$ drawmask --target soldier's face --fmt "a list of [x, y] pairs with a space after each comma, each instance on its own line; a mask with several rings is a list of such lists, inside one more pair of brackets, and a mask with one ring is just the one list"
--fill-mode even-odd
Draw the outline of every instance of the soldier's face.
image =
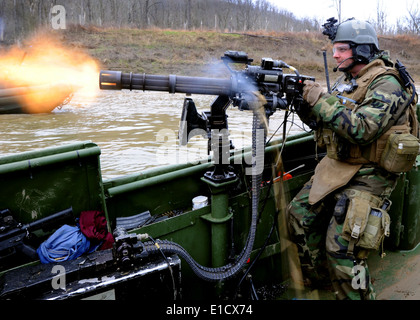
[[[353, 59], [350, 59], [344, 62], [343, 61], [348, 58], [352, 57], [352, 51], [349, 44], [347, 43], [342, 43], [338, 42], [333, 45], [333, 58], [336, 60], [337, 66], [340, 65], [340, 68], [345, 68], [349, 66], [353, 61]], [[339, 64], [342, 63], [341, 65]]]

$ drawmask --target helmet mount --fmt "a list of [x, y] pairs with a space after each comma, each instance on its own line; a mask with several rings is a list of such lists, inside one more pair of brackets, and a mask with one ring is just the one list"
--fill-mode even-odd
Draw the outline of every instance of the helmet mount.
[[338, 26], [336, 23], [339, 21], [332, 17], [327, 20], [327, 22], [321, 27], [324, 27], [323, 34], [328, 36], [328, 38], [332, 41], [334, 41], [337, 32]]

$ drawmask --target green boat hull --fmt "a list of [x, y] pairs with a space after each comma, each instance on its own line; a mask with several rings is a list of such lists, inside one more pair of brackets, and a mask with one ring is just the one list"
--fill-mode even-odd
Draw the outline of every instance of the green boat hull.
[[[230, 161], [238, 179], [222, 184], [209, 183], [203, 176], [214, 165], [208, 161], [198, 164], [182, 164], [150, 169], [140, 173], [102, 181], [99, 146], [89, 141], [54, 147], [0, 158], [0, 209], [9, 209], [20, 223], [29, 223], [70, 207], [76, 215], [85, 210], [99, 210], [105, 213], [109, 230], [115, 230], [117, 218], [129, 218], [145, 212], [150, 215], [149, 223], [129, 230], [133, 234], [149, 234], [153, 239], [169, 240], [181, 245], [195, 261], [204, 266], [219, 267], [233, 261], [245, 245], [251, 220], [250, 177], [245, 174], [246, 164], [240, 159], [250, 151], [245, 149], [241, 154], [233, 153]], [[288, 138], [281, 156], [285, 172], [298, 168], [292, 173], [293, 179], [272, 184], [264, 183], [272, 178], [273, 165], [282, 146], [281, 141], [272, 142], [266, 149], [257, 230], [253, 250], [249, 262], [242, 268], [249, 271], [243, 285], [239, 287], [239, 280], [245, 273], [241, 271], [236, 278], [217, 283], [200, 280], [183, 258], [179, 266], [179, 284], [184, 299], [224, 298], [247, 297], [249, 284], [266, 291], [275, 287], [277, 292], [264, 295], [268, 299], [290, 299], [302, 297], [290, 283], [294, 271], [290, 263], [291, 259], [284, 222], [284, 207], [311, 176], [321, 154], [316, 155], [314, 141], [311, 134], [304, 133]], [[385, 247], [389, 254], [387, 259], [401, 260], [401, 250], [413, 252], [420, 241], [419, 204], [416, 200], [420, 183], [420, 160], [418, 156], [416, 169], [401, 175], [391, 199], [393, 203], [390, 214], [392, 221], [391, 236], [385, 241]], [[29, 268], [40, 268], [37, 260], [31, 261], [24, 258], [12, 258], [9, 264], [1, 266], [0, 285], [3, 293], [9, 274], [28, 273]], [[395, 284], [395, 274], [382, 272], [381, 262], [373, 256], [371, 269], [374, 276], [381, 272], [379, 288], [384, 291]], [[208, 205], [193, 211], [192, 199], [200, 195], [208, 197]], [[35, 283], [30, 298], [54, 297], [54, 291], [48, 295], [39, 287], [38, 297]], [[148, 263], [142, 260], [132, 268], [137, 270]], [[327, 292], [317, 297], [330, 299], [334, 296]], [[56, 291], [56, 298], [66, 298], [61, 291]], [[111, 284], [98, 289], [102, 292], [111, 288]], [[112, 265], [108, 274], [118, 272]], [[93, 291], [87, 293], [82, 297], [98, 293]], [[40, 234], [44, 238], [50, 234]]]

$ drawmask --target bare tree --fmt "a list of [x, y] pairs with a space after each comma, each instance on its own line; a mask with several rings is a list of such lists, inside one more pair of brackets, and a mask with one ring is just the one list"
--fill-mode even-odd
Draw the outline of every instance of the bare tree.
[[338, 16], [338, 21], [340, 24], [342, 20], [341, 9], [341, 0], [333, 0], [333, 6], [336, 8]]
[[136, 27], [145, 28], [152, 27], [180, 29], [211, 29], [237, 31], [265, 30], [270, 31], [289, 31], [318, 30], [318, 24], [307, 19], [301, 20], [297, 18], [290, 12], [276, 8], [267, 0], [71, 0], [0, 0], [0, 18], [3, 22], [4, 26], [3, 32], [5, 40], [12, 42], [27, 35], [38, 27], [51, 25], [51, 9], [56, 5], [63, 5], [66, 11], [66, 25], [97, 25], [105, 27]]
[[378, 0], [377, 3], [377, 17], [376, 22], [375, 24], [377, 33], [381, 34], [385, 34], [387, 31], [387, 24], [386, 20], [387, 16], [383, 9], [383, 2], [382, 0]]
[[415, 5], [411, 4], [411, 8], [407, 8], [408, 13], [408, 17], [406, 18], [408, 26], [408, 32], [411, 33], [416, 34], [420, 34], [420, 13], [419, 8], [417, 3], [415, 7], [413, 6]]

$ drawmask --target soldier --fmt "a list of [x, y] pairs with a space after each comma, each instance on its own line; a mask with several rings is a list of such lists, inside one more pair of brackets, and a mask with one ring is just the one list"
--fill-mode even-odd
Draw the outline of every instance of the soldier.
[[[322, 268], [328, 268], [329, 278], [337, 299], [374, 299], [375, 295], [366, 262], [369, 251], [380, 248], [384, 237], [389, 234], [389, 197], [400, 173], [411, 169], [418, 153], [418, 125], [415, 109], [417, 98], [414, 86], [404, 82], [408, 75], [400, 64], [395, 64], [390, 60], [388, 52], [379, 50], [377, 34], [369, 23], [351, 19], [336, 26], [336, 20], [331, 19], [324, 25], [325, 33], [333, 41], [333, 56], [337, 64], [335, 69], [345, 73], [333, 87], [331, 93], [325, 93], [319, 84], [311, 81], [305, 81], [303, 96], [309, 106], [306, 112], [299, 114], [302, 120], [313, 128], [318, 146], [326, 147], [327, 154], [316, 167], [314, 176], [305, 185], [288, 206], [288, 225], [291, 238], [297, 245], [304, 277], [314, 286], [322, 280]], [[407, 138], [411, 147], [410, 154], [395, 161], [391, 160], [388, 151], [391, 137]]]

